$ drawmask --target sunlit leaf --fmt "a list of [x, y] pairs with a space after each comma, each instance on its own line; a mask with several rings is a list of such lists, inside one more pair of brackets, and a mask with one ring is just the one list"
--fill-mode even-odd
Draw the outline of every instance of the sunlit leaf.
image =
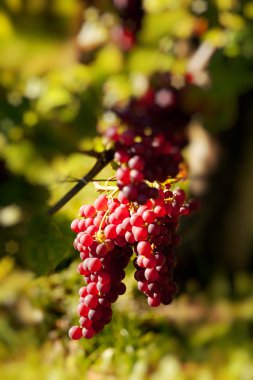
[[122, 54], [119, 49], [112, 45], [108, 45], [99, 52], [96, 58], [96, 60], [93, 66], [93, 74], [97, 76], [98, 78], [117, 73], [122, 69], [123, 59]]
[[215, 0], [215, 2], [217, 5], [219, 9], [224, 10], [229, 10], [235, 8], [239, 5], [239, 1], [237, 0]]
[[138, 72], [145, 74], [149, 74], [155, 71], [164, 70], [170, 70], [174, 61], [173, 57], [158, 52], [154, 53], [154, 51], [150, 49], [139, 49], [134, 52], [130, 55], [128, 66], [129, 64], [129, 70], [135, 70]]
[[194, 17], [188, 12], [183, 8], [173, 11], [165, 11], [161, 13], [147, 15], [144, 20], [144, 24], [141, 33], [141, 40], [145, 43], [152, 44], [158, 41], [159, 39], [168, 34], [181, 38], [185, 38], [191, 35], [194, 24]]
[[222, 25], [233, 30], [240, 30], [245, 26], [245, 22], [243, 18], [241, 16], [227, 12], [224, 12], [220, 14], [220, 21]]
[[50, 89], [50, 86], [48, 89], [39, 100], [37, 104], [37, 108], [39, 113], [46, 114], [53, 109], [57, 107], [65, 106], [69, 103], [71, 102], [71, 96], [69, 92], [63, 87], [53, 87], [53, 85]]
[[213, 29], [209, 29], [209, 30], [205, 35], [205, 40], [215, 47], [219, 48], [224, 47], [227, 41], [227, 37], [225, 31], [221, 29], [215, 28]]
[[14, 32], [14, 30], [11, 21], [8, 16], [4, 13], [0, 11], [0, 40], [8, 39], [13, 36]]
[[243, 5], [243, 12], [247, 18], [252, 19], [253, 19], [253, 3], [251, 2], [247, 2], [247, 3]]

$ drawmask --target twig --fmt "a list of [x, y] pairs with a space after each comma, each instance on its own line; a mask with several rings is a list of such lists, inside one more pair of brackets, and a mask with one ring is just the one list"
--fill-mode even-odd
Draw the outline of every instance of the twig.
[[87, 150], [79, 149], [75, 152], [79, 153], [92, 157], [100, 159], [98, 158], [100, 158], [102, 153], [100, 152], [98, 152], [94, 150]]
[[79, 182], [79, 179], [78, 178], [70, 177], [71, 176], [64, 178], [66, 179], [57, 180], [57, 183], [61, 183], [59, 184], [66, 183], [75, 183]]
[[78, 180], [77, 184], [69, 191], [54, 205], [49, 209], [48, 214], [52, 215], [58, 211], [70, 200], [84, 187], [91, 181], [92, 181], [95, 176], [113, 159], [113, 155], [114, 153], [113, 149], [110, 149], [99, 154], [98, 160], [92, 168], [85, 176]]
[[102, 179], [98, 178], [100, 179], [95, 178], [93, 181], [94, 182], [116, 182], [117, 181], [115, 177], [115, 179]]

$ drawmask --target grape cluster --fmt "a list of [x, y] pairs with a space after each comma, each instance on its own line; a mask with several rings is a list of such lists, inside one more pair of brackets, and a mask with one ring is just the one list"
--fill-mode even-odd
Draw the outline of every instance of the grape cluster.
[[113, 4], [118, 12], [120, 19], [120, 24], [114, 29], [113, 34], [114, 39], [116, 40], [122, 49], [126, 51], [131, 50], [134, 46], [136, 42], [136, 34], [141, 28], [142, 20], [144, 12], [142, 6], [142, 0], [113, 0]]
[[[117, 183], [124, 196], [130, 201], [143, 205], [147, 200], [151, 198], [155, 199], [158, 195], [157, 189], [147, 183], [153, 183], [154, 181], [163, 182], [170, 178], [176, 177], [180, 171], [180, 167], [183, 161], [182, 150], [187, 143], [186, 132], [186, 128], [189, 121], [189, 115], [182, 110], [182, 93], [171, 86], [171, 76], [165, 75], [156, 77], [155, 83], [148, 90], [145, 95], [137, 99], [132, 99], [128, 105], [122, 108], [115, 108], [114, 111], [121, 121], [119, 126], [113, 126], [106, 131], [105, 135], [107, 140], [113, 144], [115, 149], [114, 159], [118, 163], [119, 167], [116, 173]], [[127, 129], [123, 127], [127, 125]]]
[[179, 188], [171, 192], [170, 185], [158, 187], [156, 199], [150, 199], [140, 206], [130, 201], [121, 193], [117, 198], [103, 194], [99, 195], [93, 205], [84, 205], [80, 208], [79, 217], [72, 222], [71, 228], [77, 235], [74, 241], [74, 248], [80, 252], [81, 262], [78, 267], [78, 272], [83, 276], [86, 283], [79, 291], [80, 300], [77, 312], [80, 317], [79, 326], [74, 326], [69, 330], [69, 335], [72, 339], [91, 338], [100, 331], [110, 322], [112, 315], [112, 304], [117, 300], [118, 296], [125, 293], [126, 289], [125, 284], [122, 282], [125, 276], [124, 270], [130, 261], [132, 254], [137, 254], [134, 263], [136, 268], [135, 277], [138, 282], [138, 289], [148, 296], [148, 304], [153, 307], [159, 306], [161, 303], [166, 305], [170, 303], [177, 288], [172, 279], [172, 271], [175, 265], [174, 248], [180, 241], [180, 236], [176, 233], [178, 226], [178, 221], [181, 215], [187, 215], [190, 211], [190, 206], [185, 201], [185, 192]]

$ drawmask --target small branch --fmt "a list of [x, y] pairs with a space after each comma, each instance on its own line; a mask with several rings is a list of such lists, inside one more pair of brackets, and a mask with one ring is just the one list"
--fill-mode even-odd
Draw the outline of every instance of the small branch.
[[57, 180], [57, 183], [61, 183], [59, 184], [66, 183], [75, 183], [79, 182], [79, 179], [78, 178], [70, 177], [66, 177], [65, 179]]
[[79, 153], [92, 157], [100, 159], [101, 155], [102, 153], [103, 155], [103, 153], [95, 151], [96, 150], [85, 150], [79, 149], [78, 148], [77, 153]]
[[94, 182], [116, 182], [117, 181], [115, 177], [115, 179], [102, 179], [98, 178], [100, 179], [95, 178], [93, 181]]
[[93, 167], [85, 176], [78, 180], [77, 184], [68, 192], [54, 205], [49, 209], [48, 214], [52, 215], [58, 211], [69, 201], [84, 187], [91, 181], [92, 181], [95, 176], [113, 159], [113, 155], [114, 153], [113, 149], [110, 149], [99, 154], [98, 160], [97, 161]]

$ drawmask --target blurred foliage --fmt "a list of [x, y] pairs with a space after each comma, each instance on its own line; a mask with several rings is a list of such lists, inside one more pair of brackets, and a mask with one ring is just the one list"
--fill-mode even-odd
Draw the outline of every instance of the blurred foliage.
[[[138, 42], [131, 51], [124, 52], [111, 36], [111, 29], [121, 21], [109, 1], [55, 0], [2, 0], [0, 4], [0, 179], [1, 183], [0, 212], [0, 283], [0, 356], [2, 360], [1, 379], [73, 379], [81, 378], [94, 379], [147, 379], [252, 380], [252, 280], [247, 273], [236, 274], [236, 291], [221, 279], [214, 279], [204, 297], [199, 288], [191, 295], [197, 284], [186, 284], [189, 299], [182, 296], [171, 307], [155, 312], [147, 309], [143, 300], [136, 296], [130, 276], [127, 280], [129, 292], [115, 308], [115, 316], [112, 324], [98, 337], [81, 345], [69, 341], [66, 334], [74, 312], [79, 279], [75, 272], [74, 254], [69, 226], [81, 203], [92, 200], [96, 194], [91, 183], [52, 218], [47, 217], [48, 207], [66, 193], [73, 183], [92, 167], [95, 160], [78, 153], [79, 149], [102, 145], [97, 136], [96, 126], [104, 107], [109, 108], [118, 102], [124, 102], [132, 95], [140, 95], [145, 91], [148, 76], [159, 70], [171, 71], [180, 78], [186, 73], [189, 59], [201, 43], [206, 42], [215, 47], [216, 51], [209, 65], [210, 79], [202, 89], [191, 88], [186, 98], [186, 105], [195, 110], [208, 130], [218, 135], [233, 128], [238, 116], [238, 98], [253, 87], [253, 1], [225, 0], [208, 1], [202, 0], [143, 0], [145, 12], [142, 29], [137, 36]], [[109, 178], [112, 169], [108, 166], [98, 177]], [[227, 300], [231, 292], [238, 300]]]
[[76, 307], [76, 296], [79, 286], [79, 276], [76, 272], [76, 261], [67, 269], [46, 277], [35, 278], [30, 272], [15, 269], [13, 259], [5, 258], [0, 263], [0, 281], [1, 285], [0, 298], [1, 309], [0, 326], [0, 358], [2, 362], [1, 374], [4, 379], [11, 380], [15, 378], [26, 379], [75, 379], [79, 378], [92, 379], [180, 379], [184, 380], [197, 379], [226, 379], [230, 380], [245, 379], [252, 379], [253, 370], [252, 363], [253, 347], [251, 338], [253, 315], [252, 277], [243, 275], [243, 279], [238, 277], [238, 287], [236, 291], [241, 299], [230, 303], [224, 296], [216, 298], [214, 284], [209, 287], [209, 299], [200, 292], [196, 295], [181, 296], [169, 307], [161, 307], [156, 313], [148, 308], [144, 296], [137, 295], [131, 272], [126, 276], [127, 294], [115, 304], [115, 315], [111, 324], [107, 326], [104, 332], [90, 341], [81, 342], [70, 342], [67, 336], [67, 331]]
[[[79, 36], [79, 46], [75, 37], [82, 26], [84, 13], [86, 25], [100, 25], [103, 30], [110, 30], [111, 26], [118, 22], [116, 14], [109, 16], [105, 11], [110, 2], [104, 3], [101, 14], [96, 8], [85, 8], [81, 1], [5, 1], [1, 4], [0, 65], [0, 142], [1, 172], [4, 194], [1, 198], [2, 207], [15, 205], [20, 208], [22, 216], [17, 224], [7, 226], [1, 252], [5, 254], [5, 246], [11, 235], [20, 247], [15, 254], [18, 261], [25, 263], [34, 270], [38, 265], [31, 265], [31, 260], [26, 260], [36, 244], [37, 234], [52, 236], [51, 253], [52, 260], [45, 260], [42, 270], [52, 269], [68, 254], [69, 248], [60, 253], [55, 247], [58, 243], [52, 228], [45, 228], [51, 223], [46, 216], [47, 199], [52, 202], [65, 192], [69, 185], [61, 181], [79, 177], [92, 166], [89, 158], [80, 156], [74, 159], [77, 150], [92, 143], [92, 139], [96, 134], [96, 124], [105, 104], [108, 108], [117, 102], [127, 100], [132, 94], [139, 95], [145, 90], [147, 75], [160, 70], [170, 70], [179, 75], [186, 71], [189, 58], [201, 41], [206, 41], [220, 48], [214, 56], [210, 64], [211, 86], [200, 90], [191, 90], [187, 100], [189, 106], [202, 114], [206, 128], [218, 132], [232, 127], [237, 116], [237, 97], [252, 87], [252, 11], [251, 2], [219, 1], [210, 4], [205, 1], [144, 1], [145, 14], [142, 29], [139, 34], [139, 43], [128, 53], [124, 53], [110, 37], [109, 31], [105, 35], [99, 48], [92, 41], [87, 42], [87, 33]], [[61, 214], [63, 225], [68, 226], [69, 204]], [[39, 206], [35, 214], [33, 207], [27, 208], [27, 204]], [[33, 226], [33, 233], [27, 225], [28, 219]], [[79, 203], [74, 199], [70, 205]], [[69, 236], [68, 229], [62, 233]], [[36, 241], [31, 245], [32, 235]], [[25, 243], [27, 237], [30, 244]]]

